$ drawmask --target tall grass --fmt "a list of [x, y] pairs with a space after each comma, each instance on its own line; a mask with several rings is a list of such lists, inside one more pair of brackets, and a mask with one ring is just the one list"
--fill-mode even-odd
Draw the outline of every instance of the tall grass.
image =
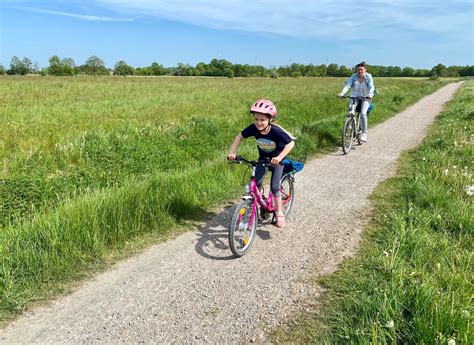
[[472, 172], [474, 120], [474, 82], [470, 81], [458, 94], [436, 121], [436, 127], [418, 148], [404, 155], [397, 176], [383, 183], [374, 193], [375, 214], [359, 254], [355, 259], [345, 262], [342, 269], [319, 281], [328, 289], [323, 299], [323, 311], [302, 318], [303, 327], [295, 327], [279, 339], [291, 339], [303, 342], [351, 343], [470, 344], [474, 339], [472, 326], [473, 316], [473, 241], [474, 223], [472, 198], [474, 186]]
[[[343, 79], [286, 79], [128, 78], [5, 78], [0, 78], [0, 91], [3, 101], [0, 111], [0, 203], [0, 319], [18, 312], [62, 283], [77, 279], [92, 265], [102, 262], [109, 252], [145, 234], [164, 236], [179, 222], [195, 216], [235, 194], [238, 189], [239, 172], [226, 168], [225, 155], [234, 136], [251, 122], [247, 109], [254, 99], [264, 97], [274, 100], [280, 112], [281, 124], [298, 136], [297, 150], [301, 153], [310, 154], [338, 144], [345, 105], [334, 96], [341, 88]], [[377, 102], [377, 109], [371, 116], [371, 124], [380, 121], [444, 84], [440, 81], [380, 79], [377, 85], [382, 95]], [[247, 153], [255, 152], [254, 143], [248, 140], [242, 149]]]

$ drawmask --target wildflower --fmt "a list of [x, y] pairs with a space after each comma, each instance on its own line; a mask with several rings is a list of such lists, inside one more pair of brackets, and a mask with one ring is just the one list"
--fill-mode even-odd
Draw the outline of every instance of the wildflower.
[[383, 251], [383, 255], [387, 257], [389, 256], [389, 253], [387, 251]]
[[449, 339], [447, 344], [450, 345], [456, 345], [456, 342], [454, 338], [451, 338]]
[[454, 146], [458, 146], [458, 145], [457, 141], [454, 141]]
[[468, 196], [470, 196], [474, 195], [474, 185], [470, 185], [472, 186], [467, 186], [465, 189]]
[[394, 326], [394, 322], [395, 321], [391, 320], [387, 322], [385, 326], [388, 328], [393, 328]]
[[425, 161], [427, 159], [424, 157], [422, 157], [422, 160]]
[[444, 170], [444, 175], [447, 176], [449, 172], [449, 170], [447, 169]]

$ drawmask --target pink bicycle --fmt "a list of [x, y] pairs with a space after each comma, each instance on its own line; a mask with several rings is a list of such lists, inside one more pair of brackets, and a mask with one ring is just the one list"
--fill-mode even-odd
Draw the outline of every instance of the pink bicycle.
[[[251, 167], [252, 171], [249, 183], [245, 186], [244, 195], [235, 210], [229, 228], [229, 244], [234, 257], [241, 257], [250, 249], [256, 232], [258, 221], [267, 221], [272, 214], [272, 223], [276, 220], [275, 214], [276, 210], [271, 192], [267, 197], [257, 187], [255, 175], [257, 165], [263, 165], [267, 167], [271, 167], [269, 160], [259, 161], [250, 161], [238, 155], [233, 162], [238, 164], [243, 163]], [[280, 189], [282, 197], [282, 210], [286, 217], [291, 210], [294, 202], [294, 174], [303, 168], [303, 162], [286, 159], [283, 161], [284, 167], [283, 175], [280, 181]]]

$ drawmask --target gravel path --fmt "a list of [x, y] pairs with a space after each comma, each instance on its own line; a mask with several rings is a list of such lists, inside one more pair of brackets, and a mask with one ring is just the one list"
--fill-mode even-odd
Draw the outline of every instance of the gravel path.
[[295, 311], [305, 307], [305, 301], [319, 292], [304, 282], [308, 269], [323, 274], [334, 271], [342, 259], [354, 253], [370, 207], [368, 197], [378, 183], [394, 174], [396, 161], [402, 151], [419, 144], [427, 127], [462, 83], [448, 85], [423, 99], [403, 112], [370, 130], [367, 145], [359, 146], [345, 157], [340, 150], [309, 162], [297, 177], [295, 207], [289, 217], [287, 229], [280, 229], [270, 226], [261, 228], [251, 251], [240, 259], [231, 259], [227, 241], [227, 228], [233, 207], [227, 206], [211, 220], [199, 228], [160, 245], [153, 246], [142, 254], [118, 264], [109, 271], [101, 274], [72, 293], [19, 319], [0, 332], [0, 343], [170, 343], [247, 343], [251, 341], [264, 341], [265, 331], [283, 322]]

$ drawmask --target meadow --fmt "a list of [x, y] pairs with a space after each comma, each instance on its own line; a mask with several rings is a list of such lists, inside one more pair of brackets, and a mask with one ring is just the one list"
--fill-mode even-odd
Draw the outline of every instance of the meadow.
[[473, 177], [474, 85], [472, 80], [467, 82], [436, 121], [435, 126], [419, 147], [406, 153], [402, 157], [397, 175], [381, 184], [372, 195], [375, 212], [357, 257], [343, 263], [342, 268], [334, 274], [321, 278], [315, 278], [315, 283], [323, 285], [326, 291], [319, 309], [302, 315], [289, 327], [274, 332], [275, 341], [280, 342], [290, 341], [299, 343], [446, 344], [471, 344], [474, 338], [472, 326], [473, 316], [472, 292], [473, 284], [474, 221], [472, 200], [474, 193]]
[[[42, 77], [0, 77], [0, 241], [0, 320], [19, 313], [32, 304], [64, 290], [72, 282], [77, 281], [105, 263], [118, 252], [128, 251], [128, 246], [149, 237], [153, 241], [169, 236], [177, 226], [189, 220], [198, 219], [210, 209], [240, 193], [241, 171], [229, 168], [225, 159], [230, 143], [237, 133], [252, 121], [248, 110], [253, 100], [263, 97], [273, 99], [279, 111], [279, 123], [298, 137], [295, 155], [309, 155], [338, 146], [346, 103], [334, 97], [343, 86], [343, 78], [292, 78], [268, 79], [186, 78]], [[443, 80], [376, 78], [376, 85], [381, 95], [374, 101], [376, 108], [370, 116], [370, 124], [380, 122], [445, 84]], [[240, 150], [248, 156], [256, 156], [255, 142], [248, 140]]]

